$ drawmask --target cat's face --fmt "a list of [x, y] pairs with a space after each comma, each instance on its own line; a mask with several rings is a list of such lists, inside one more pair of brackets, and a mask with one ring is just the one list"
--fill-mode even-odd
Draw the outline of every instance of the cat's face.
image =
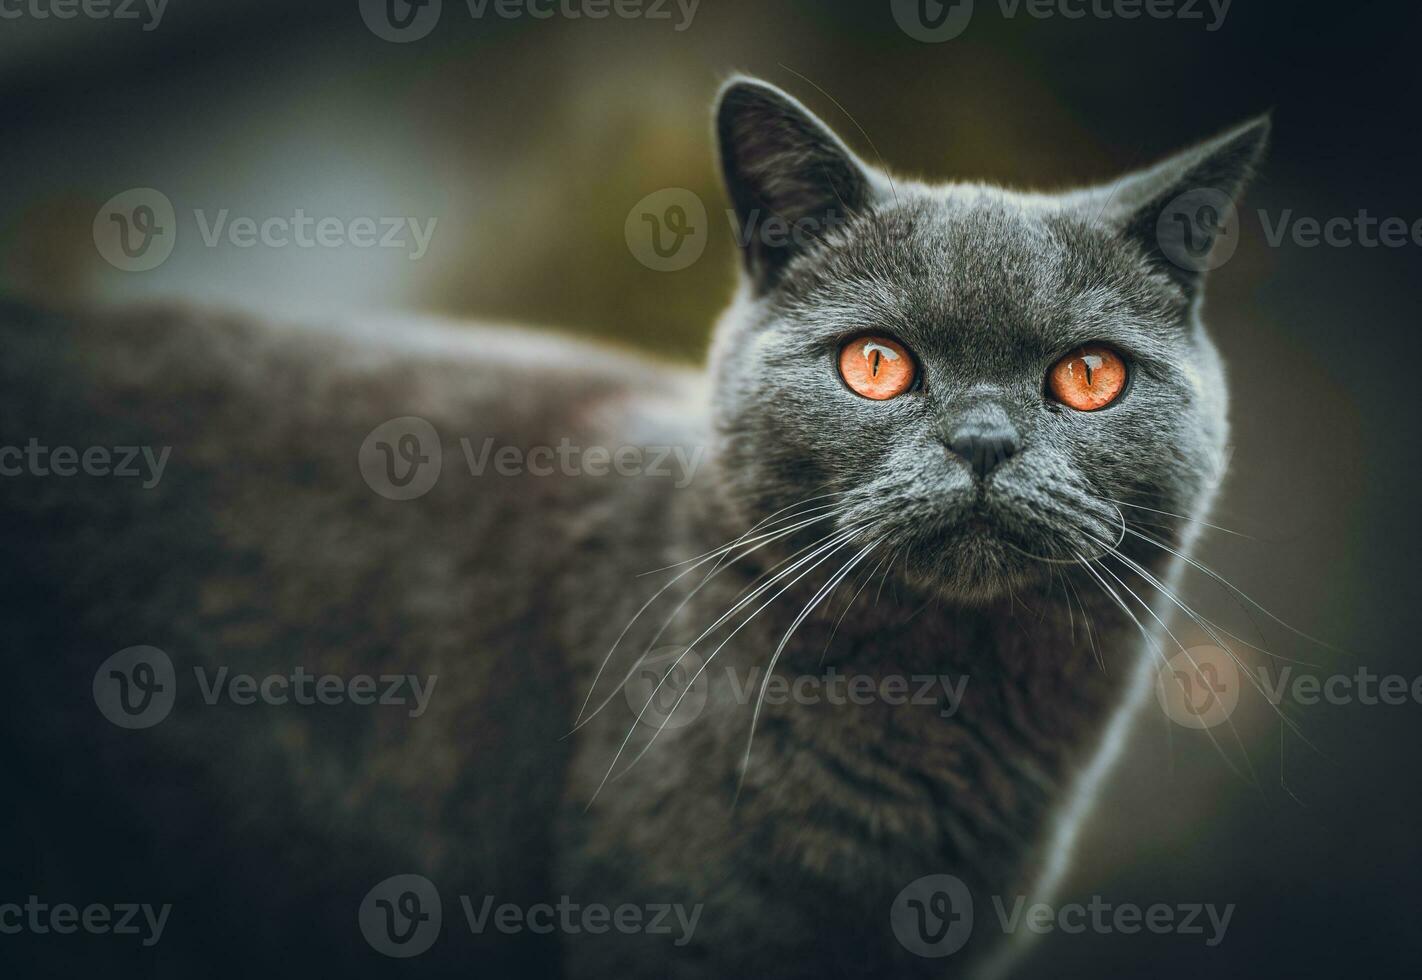
[[[1224, 183], [1217, 164], [1235, 168], [1231, 195], [1246, 169], [1225, 144], [1186, 155], [1184, 167], [1158, 168], [1114, 188], [1059, 197], [1020, 195], [978, 186], [934, 187], [887, 179], [867, 169], [787, 95], [744, 81], [727, 88], [719, 119], [727, 182], [749, 236], [746, 288], [718, 331], [713, 359], [720, 468], [736, 506], [752, 520], [818, 496], [840, 510], [820, 531], [863, 526], [856, 541], [877, 541], [903, 573], [959, 599], [983, 600], [1050, 579], [1057, 565], [1100, 554], [1123, 539], [1119, 501], [1188, 516], [1199, 508], [1217, 477], [1225, 436], [1225, 389], [1218, 356], [1194, 316], [1199, 278], [1160, 255], [1154, 218], [1181, 190]], [[798, 245], [754, 232], [766, 214], [777, 214], [808, 232]]]

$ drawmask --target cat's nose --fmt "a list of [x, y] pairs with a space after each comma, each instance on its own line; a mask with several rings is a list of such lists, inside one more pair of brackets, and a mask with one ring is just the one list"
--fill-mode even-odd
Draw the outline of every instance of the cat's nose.
[[967, 429], [956, 432], [949, 441], [949, 449], [968, 462], [978, 479], [983, 479], [998, 465], [1013, 456], [1020, 447], [1016, 431]]
[[951, 424], [943, 430], [944, 442], [951, 451], [966, 461], [978, 479], [984, 479], [997, 466], [1016, 454], [1021, 444], [1020, 435], [1004, 412], [999, 408], [994, 411], [976, 413], [974, 417]]

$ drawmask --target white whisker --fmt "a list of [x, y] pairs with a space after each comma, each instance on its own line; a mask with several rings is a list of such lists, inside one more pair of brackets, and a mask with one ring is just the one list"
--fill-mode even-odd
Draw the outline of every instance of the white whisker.
[[737, 787], [737, 800], [747, 771], [757, 725], [763, 705], [765, 695], [779, 659], [796, 630], [818, 605], [839, 583], [861, 561], [880, 543], [880, 539], [872, 542], [846, 563], [807, 603], [783, 635], [768, 665], [753, 713], [748, 741], [740, 768], [740, 776]]
[[1227, 653], [1253, 686], [1286, 724], [1309, 746], [1316, 749], [1294, 722], [1285, 715], [1269, 698], [1261, 682], [1257, 680], [1244, 662], [1214, 628], [1210, 621], [1197, 613], [1177, 597], [1146, 569], [1129, 557], [1115, 552], [1115, 557], [1144, 578], [1163, 596], [1169, 600], [1205, 631], [1218, 646]]
[[[1092, 561], [1096, 567], [1110, 576], [1148, 613], [1183, 653], [1193, 669], [1198, 673], [1199, 666], [1194, 657], [1169, 628], [1162, 618], [1155, 612], [1153, 607], [1142, 599], [1116, 574], [1098, 561]], [[1257, 787], [1259, 783], [1243, 741], [1232, 719], [1226, 717], [1226, 721], [1234, 737], [1249, 772], [1249, 781]], [[1238, 772], [1223, 751], [1210, 728], [1204, 728], [1212, 743], [1233, 771]]]
[[[620, 745], [611, 762], [607, 771], [589, 801], [588, 808], [592, 805], [614, 772], [616, 765], [636, 730], [636, 725], [641, 722], [656, 695], [688, 653], [712, 632], [738, 611], [765, 591], [806, 563], [813, 561], [819, 556], [835, 548], [868, 524], [862, 524], [833, 535], [830, 541], [804, 557], [762, 585], [738, 602], [718, 619], [690, 644], [668, 671], [663, 674]], [[768, 605], [795, 584], [825, 558], [821, 557], [812, 566], [792, 581], [766, 603]], [[713, 658], [708, 658], [684, 690], [671, 710], [674, 711], [697, 678], [706, 668]], [[659, 727], [637, 758], [640, 759], [650, 747], [661, 730]], [[731, 635], [746, 624], [742, 623]], [[634, 759], [628, 769], [638, 761]]]
[[[639, 578], [676, 568], [682, 565], [719, 554], [739, 546], [744, 539], [759, 529], [773, 522], [777, 517], [785, 512], [828, 497], [841, 496], [851, 491], [845, 490], [815, 496], [777, 510], [746, 531], [736, 540], [695, 557], [637, 574]], [[789, 514], [776, 523], [792, 521], [809, 513], [838, 506], [832, 503]]]
[[652, 604], [678, 581], [715, 557], [718, 553], [711, 553], [679, 574], [655, 593], [636, 613], [619, 635], [598, 668], [572, 730], [574, 733], [603, 710], [635, 674], [660, 637], [695, 595], [722, 571], [760, 549], [788, 537], [796, 531], [823, 520], [840, 516], [837, 511], [829, 511], [750, 539], [754, 545], [722, 565], [729, 550], [722, 552], [717, 563], [703, 580], [685, 596], [671, 616], [666, 620], [624, 678], [590, 714], [584, 715], [600, 680], [617, 648], [635, 623]]
[[1179, 558], [1211, 578], [1227, 590], [1250, 604], [1279, 625], [1298, 636], [1326, 649], [1347, 656], [1351, 656], [1347, 652], [1323, 640], [1317, 638], [1290, 625], [1225, 579], [1217, 572], [1195, 559], [1146, 534], [1127, 528], [1129, 532], [1140, 538]]
[[1197, 524], [1232, 535], [1250, 540], [1259, 540], [1252, 536], [1202, 520], [1148, 507], [1142, 505], [1129, 503], [1104, 496], [1097, 495], [1098, 499], [1120, 506], [1149, 512], [1179, 520]]

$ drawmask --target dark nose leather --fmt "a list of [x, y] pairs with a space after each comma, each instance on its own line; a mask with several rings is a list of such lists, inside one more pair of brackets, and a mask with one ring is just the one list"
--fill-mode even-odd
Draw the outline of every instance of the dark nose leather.
[[1003, 432], [968, 430], [955, 433], [949, 444], [951, 450], [968, 462], [978, 479], [983, 479], [998, 465], [1014, 455], [1019, 447], [1016, 432]]
[[965, 460], [979, 480], [986, 478], [995, 467], [1009, 459], [1019, 450], [1021, 442], [1019, 433], [1000, 406], [993, 405], [975, 412], [946, 426], [943, 431], [944, 442], [953, 453]]

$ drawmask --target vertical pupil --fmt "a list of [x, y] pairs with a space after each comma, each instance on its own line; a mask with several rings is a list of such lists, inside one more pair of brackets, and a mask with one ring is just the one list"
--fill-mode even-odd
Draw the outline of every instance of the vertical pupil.
[[876, 350], [872, 353], [871, 370], [871, 374], [875, 377], [877, 377], [882, 357], [882, 353]]
[[1093, 375], [1091, 362], [1089, 358], [1083, 358], [1082, 361], [1085, 373], [1087, 387], [1089, 388], [1093, 386], [1092, 375]]

